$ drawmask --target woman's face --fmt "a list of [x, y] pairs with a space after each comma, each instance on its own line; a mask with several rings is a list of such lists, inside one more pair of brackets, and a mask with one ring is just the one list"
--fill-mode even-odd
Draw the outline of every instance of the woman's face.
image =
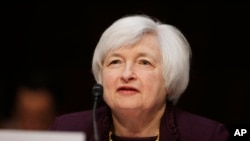
[[162, 68], [162, 61], [159, 46], [157, 39], [154, 35], [150, 34], [146, 34], [143, 38], [135, 44], [131, 46], [127, 47], [123, 47], [108, 53], [105, 59], [103, 64], [102, 77], [102, 81], [104, 89], [104, 99], [111, 109], [146, 109], [159, 108], [165, 104], [166, 94], [166, 90], [164, 86], [165, 82], [163, 77]]

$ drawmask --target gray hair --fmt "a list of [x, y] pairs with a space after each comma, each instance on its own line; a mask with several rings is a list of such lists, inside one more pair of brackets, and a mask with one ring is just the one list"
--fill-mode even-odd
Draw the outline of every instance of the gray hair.
[[168, 100], [173, 101], [175, 105], [187, 87], [189, 80], [189, 72], [190, 66], [191, 50], [188, 42], [180, 30], [173, 26], [172, 25], [164, 24], [157, 20], [151, 18], [145, 15], [133, 15], [131, 16], [127, 16], [117, 20], [109, 27], [105, 30], [100, 39], [95, 49], [92, 64], [92, 69], [95, 79], [98, 83], [102, 84], [102, 79], [101, 74], [104, 60], [107, 54], [111, 51], [127, 45], [131, 45], [135, 43], [143, 37], [147, 33], [151, 33], [156, 35], [158, 39], [160, 45], [159, 47], [162, 55], [163, 69], [163, 75], [165, 82], [165, 86], [168, 92]]

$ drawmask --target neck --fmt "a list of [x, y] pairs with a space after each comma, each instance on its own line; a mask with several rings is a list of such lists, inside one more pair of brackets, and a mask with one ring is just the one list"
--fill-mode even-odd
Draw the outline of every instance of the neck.
[[147, 110], [123, 110], [118, 112], [114, 111], [112, 111], [112, 115], [114, 128], [114, 133], [119, 136], [130, 137], [147, 137], [154, 136], [158, 135], [160, 127], [161, 118], [163, 115], [165, 111], [166, 105], [163, 106], [157, 109]]

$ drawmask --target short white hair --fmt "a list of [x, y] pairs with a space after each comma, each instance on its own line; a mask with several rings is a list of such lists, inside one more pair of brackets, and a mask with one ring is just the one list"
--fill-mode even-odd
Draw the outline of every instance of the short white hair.
[[180, 30], [173, 26], [168, 24], [164, 24], [157, 20], [145, 15], [130, 15], [119, 19], [106, 29], [102, 35], [95, 49], [92, 64], [92, 68], [93, 74], [97, 83], [102, 84], [102, 73], [103, 62], [107, 54], [111, 51], [119, 48], [124, 46], [131, 45], [142, 39], [145, 33], [151, 33], [157, 36], [160, 45], [159, 47], [162, 55], [163, 71], [163, 75], [165, 82], [165, 86], [168, 92], [167, 98], [175, 104], [183, 93], [187, 87], [189, 80], [190, 61], [191, 55], [191, 50], [188, 42]]

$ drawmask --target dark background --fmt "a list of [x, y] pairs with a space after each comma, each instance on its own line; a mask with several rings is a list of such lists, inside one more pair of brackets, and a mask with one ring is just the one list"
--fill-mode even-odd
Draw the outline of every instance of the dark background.
[[0, 52], [0, 115], [0, 119], [8, 116], [8, 111], [11, 110], [11, 101], [13, 101], [13, 97], [10, 93], [18, 76], [25, 72], [29, 72], [33, 70], [42, 70], [52, 75], [60, 89], [57, 115], [91, 109], [92, 105], [91, 89], [95, 82], [91, 72], [91, 64], [93, 51], [103, 31], [115, 20], [123, 16], [130, 14], [146, 14], [157, 18], [165, 23], [174, 25], [181, 30], [188, 40], [193, 51], [189, 86], [181, 98], [177, 106], [187, 111], [207, 117], [221, 122], [225, 124], [229, 127], [236, 124], [250, 124], [249, 108], [250, 106], [249, 89], [250, 85], [249, 64], [249, 25], [247, 22], [249, 19], [249, 5], [245, 3], [226, 2], [222, 3], [214, 2], [178, 2], [172, 3], [155, 1], [133, 2], [124, 2], [110, 3], [70, 1], [34, 2], [27, 2], [13, 1], [0, 4], [3, 10], [1, 17], [1, 26], [2, 32]]

